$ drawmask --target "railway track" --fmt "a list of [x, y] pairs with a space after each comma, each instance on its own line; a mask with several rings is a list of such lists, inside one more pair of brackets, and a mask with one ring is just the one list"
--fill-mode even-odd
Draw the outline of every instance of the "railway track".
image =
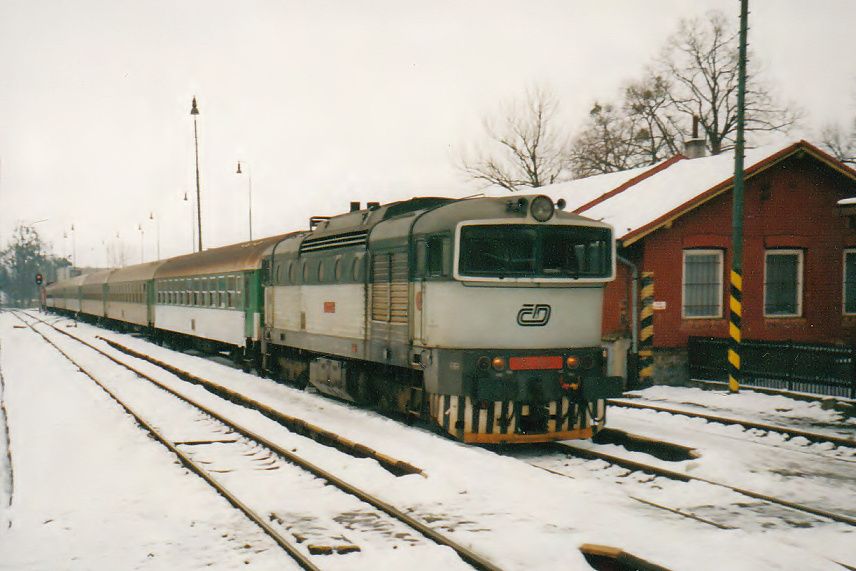
[[856, 439], [807, 431], [783, 426], [757, 422], [743, 419], [738, 419], [704, 413], [677, 408], [635, 402], [622, 399], [610, 399], [608, 405], [612, 406], [637, 410], [647, 410], [701, 419], [725, 425], [737, 425], [749, 429], [754, 429], [782, 434], [789, 438], [796, 438], [800, 437], [814, 443], [828, 443], [836, 446], [852, 448], [856, 449]]
[[564, 442], [551, 445], [556, 451], [589, 460], [601, 460], [634, 472], [642, 472], [682, 482], [699, 482], [726, 489], [741, 495], [796, 511], [856, 527], [856, 518], [851, 516], [787, 500], [766, 494], [701, 477], [688, 474], [592, 449], [568, 443]]
[[[318, 555], [355, 553], [361, 550], [360, 544], [349, 539], [351, 535], [360, 537], [373, 551], [384, 548], [395, 549], [404, 545], [421, 547], [420, 557], [425, 557], [434, 544], [452, 549], [463, 562], [474, 568], [492, 570], [499, 568], [496, 564], [366, 491], [351, 484], [265, 437], [231, 420], [84, 340], [43, 321], [30, 322], [16, 313], [17, 317], [98, 385], [156, 439], [178, 457], [182, 464], [198, 475], [265, 532], [304, 569], [318, 569]], [[145, 416], [155, 416], [157, 421], [152, 421], [133, 408], [114, 386], [99, 377], [36, 326], [49, 327], [99, 355], [124, 368], [151, 384], [124, 385], [123, 390], [140, 395], [139, 390], [149, 390], [148, 400], [156, 393], [164, 404], [150, 409]], [[249, 505], [258, 502], [258, 489], [291, 491], [287, 500], [308, 510], [262, 509]], [[325, 521], [310, 514], [314, 501], [327, 506], [334, 501], [336, 515]], [[330, 500], [331, 488], [338, 490], [336, 499]], [[178, 436], [166, 432], [178, 432]]]

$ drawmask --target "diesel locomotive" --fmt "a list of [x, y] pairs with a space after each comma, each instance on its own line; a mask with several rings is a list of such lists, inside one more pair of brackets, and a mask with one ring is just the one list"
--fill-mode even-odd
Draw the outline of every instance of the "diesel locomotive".
[[47, 307], [147, 332], [159, 340], [196, 343], [215, 350], [228, 349], [248, 367], [299, 386], [310, 384], [322, 393], [357, 404], [429, 419], [451, 436], [468, 443], [516, 443], [590, 437], [605, 424], [606, 399], [622, 394], [622, 378], [606, 375], [606, 359], [600, 343], [603, 288], [615, 275], [615, 246], [610, 225], [565, 212], [546, 195], [457, 199], [426, 197], [385, 204], [353, 205], [348, 214], [310, 218], [310, 229], [68, 280], [46, 286]]

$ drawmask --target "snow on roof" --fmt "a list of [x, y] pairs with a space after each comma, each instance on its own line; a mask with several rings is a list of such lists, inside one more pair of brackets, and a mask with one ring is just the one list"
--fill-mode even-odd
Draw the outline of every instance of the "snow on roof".
[[504, 188], [496, 186], [489, 187], [483, 191], [484, 196], [495, 197], [502, 197], [514, 194], [546, 194], [554, 199], [564, 198], [567, 203], [565, 210], [572, 211], [581, 206], [624, 184], [631, 179], [644, 173], [657, 165], [637, 168], [558, 183], [537, 188], [526, 188], [513, 193]]
[[567, 201], [566, 210], [572, 211], [588, 203], [651, 169], [657, 165], [643, 167], [606, 174], [593, 176], [561, 183], [546, 186], [533, 191], [541, 191], [554, 199], [563, 198]]
[[[678, 209], [703, 193], [730, 180], [734, 173], [734, 152], [728, 152], [716, 156], [693, 159], [678, 160], [657, 173], [634, 184], [623, 191], [582, 211], [582, 215], [609, 223], [614, 226], [617, 239], [623, 239], [636, 231]], [[784, 144], [771, 145], [749, 150], [745, 153], [745, 170], [749, 169], [775, 154], [794, 145], [793, 141]]]

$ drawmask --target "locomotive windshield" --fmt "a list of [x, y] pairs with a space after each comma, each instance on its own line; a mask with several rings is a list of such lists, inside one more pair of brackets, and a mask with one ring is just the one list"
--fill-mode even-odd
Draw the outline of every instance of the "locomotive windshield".
[[592, 227], [549, 225], [474, 225], [461, 227], [459, 275], [478, 277], [575, 278], [607, 278], [611, 275], [612, 263], [611, 233], [609, 229]]

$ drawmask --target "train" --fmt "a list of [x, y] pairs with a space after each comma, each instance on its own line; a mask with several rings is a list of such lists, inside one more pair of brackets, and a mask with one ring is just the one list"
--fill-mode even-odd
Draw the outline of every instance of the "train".
[[44, 293], [46, 309], [145, 333], [158, 342], [230, 353], [245, 369], [359, 405], [432, 422], [440, 431], [468, 444], [532, 443], [592, 437], [605, 426], [606, 400], [622, 394], [623, 378], [606, 374], [607, 354], [601, 346], [603, 289], [615, 276], [616, 254], [612, 228], [608, 224], [563, 211], [564, 203], [543, 195], [522, 196], [453, 198], [421, 197], [389, 203], [353, 203], [346, 214], [310, 217], [309, 229], [254, 240], [147, 263], [92, 273], [46, 285]]

